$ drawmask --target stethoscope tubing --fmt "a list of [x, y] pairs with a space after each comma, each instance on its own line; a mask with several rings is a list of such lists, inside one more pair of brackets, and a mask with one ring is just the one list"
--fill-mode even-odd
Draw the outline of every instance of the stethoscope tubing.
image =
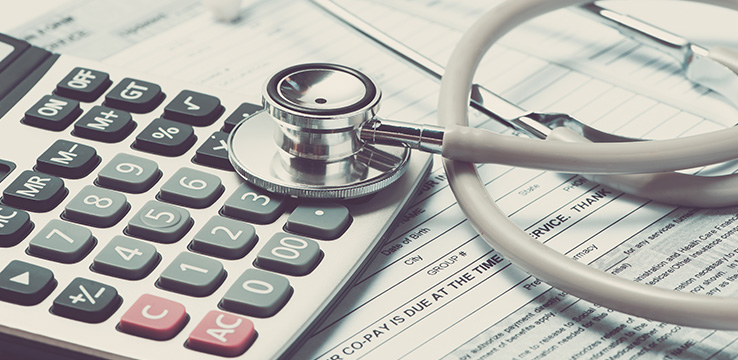
[[[617, 151], [608, 144], [566, 144], [549, 141], [507, 139], [495, 134], [470, 142], [468, 137], [464, 142], [471, 146], [444, 150], [444, 164], [450, 185], [461, 207], [472, 225], [493, 248], [525, 271], [555, 287], [583, 299], [609, 308], [649, 319], [686, 326], [724, 330], [738, 330], [738, 299], [678, 292], [638, 283], [597, 270], [567, 257], [533, 239], [511, 222], [496, 205], [481, 182], [473, 162], [489, 160], [494, 163], [506, 163], [569, 172], [649, 172], [675, 170], [736, 158], [736, 146], [730, 146], [730, 138], [735, 139], [734, 128], [721, 132], [680, 139], [626, 144], [637, 147], [638, 151]], [[473, 76], [487, 49], [506, 33], [524, 21], [560, 8], [585, 3], [583, 0], [515, 0], [503, 3], [481, 17], [462, 38], [452, 53], [442, 81], [438, 107], [439, 122], [454, 132], [458, 129], [461, 135], [465, 130], [455, 127], [467, 125], [468, 105]], [[726, 0], [699, 0], [703, 2], [738, 10], [738, 1]], [[600, 149], [606, 149], [611, 154], [591, 155], [604, 151]], [[484, 151], [477, 147], [480, 143], [487, 144]], [[549, 162], [564, 159], [552, 167]], [[649, 156], [648, 160], [641, 161], [637, 158]], [[465, 161], [455, 160], [461, 158], [458, 154], [463, 154]], [[444, 135], [444, 147], [449, 145]]]

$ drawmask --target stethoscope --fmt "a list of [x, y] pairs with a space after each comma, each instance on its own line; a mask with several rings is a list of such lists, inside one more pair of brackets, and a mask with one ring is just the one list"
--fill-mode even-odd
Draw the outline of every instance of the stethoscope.
[[[236, 171], [245, 179], [269, 191], [296, 197], [331, 199], [356, 198], [377, 192], [401, 176], [414, 149], [441, 154], [450, 185], [460, 206], [475, 229], [493, 248], [519, 267], [541, 280], [570, 294], [615, 310], [658, 321], [686, 326], [738, 331], [738, 299], [677, 292], [633, 282], [589, 267], [565, 256], [533, 239], [511, 222], [496, 206], [479, 178], [474, 163], [491, 163], [583, 174], [593, 180], [632, 194], [678, 205], [710, 207], [738, 204], [738, 176], [702, 177], [672, 172], [726, 161], [738, 158], [738, 128], [677, 139], [654, 141], [636, 141], [596, 131], [563, 114], [548, 114], [525, 112], [492, 93], [472, 84], [473, 75], [486, 50], [508, 31], [526, 20], [566, 6], [584, 4], [582, 0], [511, 0], [498, 5], [473, 25], [456, 46], [442, 78], [437, 117], [446, 128], [385, 120], [377, 116], [382, 92], [370, 78], [356, 70], [336, 64], [301, 64], [276, 72], [265, 84], [263, 90], [264, 109], [243, 121], [232, 130], [228, 145], [229, 157]], [[481, 102], [490, 116], [514, 125], [532, 138], [508, 136], [466, 126], [470, 99], [479, 106]], [[712, 56], [688, 44], [681, 44], [685, 56], [701, 61]], [[699, 0], [708, 3], [738, 9], [738, 0]], [[725, 55], [721, 67], [736, 71], [736, 61]], [[590, 145], [588, 138], [604, 142]]]

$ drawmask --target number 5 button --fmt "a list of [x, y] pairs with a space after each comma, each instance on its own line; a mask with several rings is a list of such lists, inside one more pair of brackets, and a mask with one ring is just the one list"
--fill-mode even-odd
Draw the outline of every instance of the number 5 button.
[[172, 243], [178, 241], [189, 229], [192, 222], [188, 211], [172, 205], [166, 204], [151, 200], [144, 205], [141, 209], [130, 221], [126, 229], [128, 234], [148, 240], [163, 243]]

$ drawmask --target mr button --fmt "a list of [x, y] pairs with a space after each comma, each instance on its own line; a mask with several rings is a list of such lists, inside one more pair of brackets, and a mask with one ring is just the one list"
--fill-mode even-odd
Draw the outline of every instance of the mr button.
[[15, 207], [36, 212], [45, 212], [50, 210], [57, 206], [63, 199], [67, 192], [62, 179], [34, 171], [26, 170], [19, 175], [3, 192], [2, 203]]

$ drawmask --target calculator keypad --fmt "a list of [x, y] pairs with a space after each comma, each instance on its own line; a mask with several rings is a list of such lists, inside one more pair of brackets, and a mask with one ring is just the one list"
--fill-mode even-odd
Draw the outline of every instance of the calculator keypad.
[[[0, 182], [7, 175], [0, 201], [0, 247], [17, 247], [27, 258], [48, 268], [14, 259], [0, 270], [0, 301], [30, 306], [49, 300], [51, 314], [77, 321], [101, 324], [117, 314], [117, 333], [160, 341], [186, 338], [185, 350], [232, 357], [245, 353], [259, 337], [252, 318], [274, 318], [291, 303], [303, 306], [295, 294], [302, 280], [309, 277], [324, 262], [323, 241], [341, 237], [353, 220], [346, 206], [333, 202], [307, 203], [268, 192], [242, 181], [237, 183], [225, 177], [237, 177], [228, 157], [227, 142], [232, 127], [263, 107], [250, 103], [242, 103], [225, 117], [226, 109], [218, 97], [185, 89], [165, 103], [166, 96], [160, 85], [135, 78], [112, 79], [108, 73], [84, 67], [75, 67], [53, 89], [27, 110], [18, 126], [45, 134], [54, 131], [54, 138], [44, 144], [18, 172], [12, 162], [0, 159]], [[149, 287], [148, 293], [131, 291], [131, 282], [137, 289]], [[203, 301], [209, 301], [212, 311], [202, 311]], [[67, 268], [85, 270], [70, 277]]]

